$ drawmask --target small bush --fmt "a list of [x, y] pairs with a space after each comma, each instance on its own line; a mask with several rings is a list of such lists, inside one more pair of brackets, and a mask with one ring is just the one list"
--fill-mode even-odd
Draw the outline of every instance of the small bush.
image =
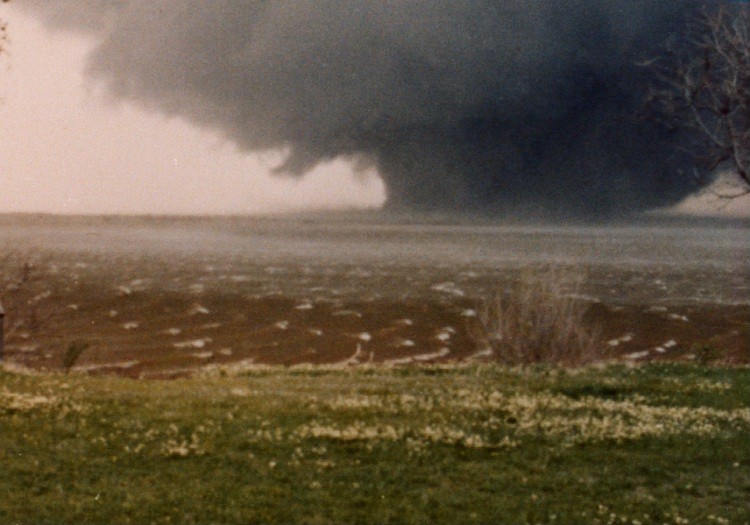
[[584, 319], [586, 308], [584, 304], [565, 292], [563, 284], [570, 279], [561, 271], [550, 271], [540, 275], [526, 274], [507, 292], [485, 301], [480, 312], [480, 321], [484, 332], [482, 344], [490, 347], [501, 362], [511, 365], [525, 365], [540, 363], [568, 366], [574, 366], [590, 362], [599, 357], [603, 346], [599, 333], [588, 325]]

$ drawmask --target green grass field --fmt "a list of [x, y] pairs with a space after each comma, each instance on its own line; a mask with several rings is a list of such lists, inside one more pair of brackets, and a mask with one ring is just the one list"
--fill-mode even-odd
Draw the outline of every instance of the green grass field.
[[638, 367], [609, 366], [570, 371], [542, 368], [524, 370], [485, 366], [334, 370], [294, 368], [211, 374], [172, 381], [147, 381], [77, 375], [31, 375], [0, 371], [0, 522], [7, 523], [190, 523], [632, 523], [750, 523], [750, 369], [667, 364]]

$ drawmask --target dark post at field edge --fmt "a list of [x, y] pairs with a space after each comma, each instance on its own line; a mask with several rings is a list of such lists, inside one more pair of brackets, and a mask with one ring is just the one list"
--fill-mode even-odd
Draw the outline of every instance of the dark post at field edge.
[[4, 334], [3, 330], [4, 324], [4, 319], [5, 313], [1, 302], [0, 304], [0, 362], [4, 361], [3, 360], [3, 344]]

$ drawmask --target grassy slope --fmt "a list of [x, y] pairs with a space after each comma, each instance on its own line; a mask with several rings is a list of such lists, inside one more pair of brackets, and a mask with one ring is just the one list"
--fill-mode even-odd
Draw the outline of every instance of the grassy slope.
[[447, 369], [273, 370], [163, 382], [77, 376], [30, 376], [0, 372], [0, 522], [339, 522], [688, 523], [747, 523], [750, 519], [750, 369], [706, 368], [683, 365], [655, 365], [638, 368], [610, 367], [568, 373], [543, 369], [520, 371], [487, 366]]

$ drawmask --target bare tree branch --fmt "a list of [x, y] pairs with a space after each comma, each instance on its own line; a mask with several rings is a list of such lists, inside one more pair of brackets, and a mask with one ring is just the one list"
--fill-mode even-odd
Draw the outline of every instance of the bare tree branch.
[[686, 131], [692, 141], [691, 147], [702, 181], [720, 171], [729, 172], [741, 183], [742, 189], [735, 193], [718, 195], [729, 199], [750, 193], [750, 7], [746, 5], [720, 5], [707, 9], [690, 26], [682, 44], [677, 44], [677, 51], [670, 50], [666, 58], [647, 61], [641, 64], [651, 72], [654, 78], [654, 85], [647, 97], [645, 107], [648, 115], [676, 130]]

